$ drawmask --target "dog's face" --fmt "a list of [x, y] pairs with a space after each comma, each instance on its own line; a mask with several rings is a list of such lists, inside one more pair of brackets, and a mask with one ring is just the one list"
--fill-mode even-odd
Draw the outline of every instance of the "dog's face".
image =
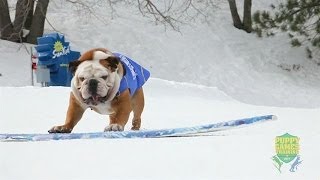
[[89, 106], [96, 106], [100, 104], [113, 99], [117, 93], [120, 85], [120, 81], [122, 77], [118, 72], [119, 58], [101, 51], [94, 51], [89, 59], [75, 61], [69, 64], [69, 68], [74, 74], [72, 81], [72, 88], [75, 96], [85, 104]]

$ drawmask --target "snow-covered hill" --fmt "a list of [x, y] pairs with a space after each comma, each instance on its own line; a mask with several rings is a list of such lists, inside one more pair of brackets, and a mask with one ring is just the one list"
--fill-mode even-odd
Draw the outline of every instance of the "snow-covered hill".
[[[227, 1], [218, 1], [218, 8], [214, 9], [212, 15], [208, 18], [209, 24], [199, 21], [193, 22], [188, 25], [181, 26], [181, 34], [161, 25], [155, 26], [149, 19], [143, 18], [137, 8], [121, 3], [115, 6], [116, 11], [111, 19], [108, 7], [99, 1], [95, 1], [93, 8], [98, 19], [83, 8], [60, 0], [50, 2], [48, 13], [48, 19], [55, 29], [65, 34], [73, 49], [81, 52], [94, 47], [106, 47], [113, 51], [121, 52], [138, 61], [152, 71], [152, 77], [182, 82], [189, 82], [218, 88], [234, 98], [243, 102], [252, 104], [289, 107], [303, 107], [312, 108], [320, 106], [320, 74], [319, 67], [305, 57], [304, 48], [291, 48], [286, 34], [267, 39], [260, 39], [253, 35], [233, 28]], [[9, 48], [7, 43], [1, 42], [0, 49], [3, 58], [12, 61], [19, 59], [20, 63], [25, 62], [29, 66], [29, 56], [22, 46], [17, 53], [18, 46]], [[22, 81], [29, 83], [27, 78], [31, 74], [25, 71], [24, 78], [16, 82], [5, 82], [5, 78], [0, 78], [0, 85], [23, 85]], [[5, 76], [17, 76], [16, 72], [6, 72], [12, 69], [6, 67], [11, 65], [1, 61], [0, 72]], [[268, 2], [253, 2], [253, 11], [260, 9], [266, 9], [272, 1]], [[279, 66], [289, 69], [298, 64], [302, 65], [300, 69], [289, 72]], [[46, 32], [54, 31], [50, 25], [46, 23]], [[239, 12], [242, 12], [241, 6], [242, 2], [238, 1]], [[16, 54], [16, 58], [10, 58], [11, 53]]]
[[[210, 18], [210, 24], [204, 24], [198, 21], [181, 27], [182, 34], [155, 25], [141, 16], [136, 8], [121, 4], [116, 7], [117, 13], [112, 20], [107, 18], [108, 24], [103, 24], [96, 18], [61, 0], [51, 1], [48, 11], [48, 19], [57, 29], [65, 34], [73, 49], [81, 52], [94, 47], [106, 47], [111, 50], [121, 52], [136, 60], [152, 72], [152, 77], [145, 86], [146, 105], [143, 117], [143, 129], [153, 129], [189, 126], [267, 114], [278, 115], [279, 120], [251, 127], [216, 133], [215, 136], [188, 138], [62, 141], [26, 143], [0, 143], [0, 179], [189, 179], [318, 179], [320, 175], [317, 170], [317, 165], [320, 160], [318, 143], [320, 139], [320, 72], [320, 68], [305, 58], [304, 49], [292, 49], [288, 43], [288, 39], [284, 34], [272, 39], [261, 39], [233, 28], [227, 2], [219, 1], [219, 6]], [[30, 45], [22, 46], [0, 40], [0, 109], [0, 133], [44, 133], [54, 125], [63, 123], [68, 102], [69, 87], [51, 87], [47, 88], [31, 87], [30, 56], [25, 49], [29, 49]], [[287, 167], [283, 167], [282, 174], [274, 167], [271, 157], [275, 155], [275, 137], [287, 132], [300, 138], [300, 154], [303, 161], [296, 172], [289, 172]], [[87, 111], [83, 119], [73, 131], [77, 132], [102, 131], [107, 123], [107, 117], [99, 115], [91, 111]], [[267, 7], [269, 2], [253, 2], [253, 10]], [[285, 71], [279, 66], [291, 68], [295, 64], [301, 64], [300, 70]], [[98, 15], [102, 15], [106, 9], [102, 6], [95, 9]], [[47, 23], [45, 32], [53, 32], [52, 28]]]

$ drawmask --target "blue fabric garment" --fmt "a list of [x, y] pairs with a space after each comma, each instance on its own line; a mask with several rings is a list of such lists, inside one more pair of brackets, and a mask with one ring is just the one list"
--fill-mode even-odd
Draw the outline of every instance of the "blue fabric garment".
[[127, 89], [129, 89], [131, 97], [139, 88], [140, 88], [143, 86], [150, 76], [150, 72], [141, 66], [131, 59], [119, 53], [112, 53], [116, 56], [119, 57], [122, 64], [125, 69], [126, 73], [123, 77], [120, 84], [119, 93], [121, 93]]

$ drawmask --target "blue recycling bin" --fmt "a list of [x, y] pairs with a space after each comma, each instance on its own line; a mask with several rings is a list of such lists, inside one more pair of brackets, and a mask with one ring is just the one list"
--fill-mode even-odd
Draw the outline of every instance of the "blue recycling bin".
[[48, 68], [50, 72], [50, 79], [49, 86], [70, 86], [72, 75], [68, 69], [70, 62], [77, 60], [80, 56], [80, 52], [70, 50], [69, 42], [65, 42], [65, 38], [64, 35], [57, 33], [51, 33], [37, 38], [37, 44], [38, 44], [35, 48], [37, 52], [38, 60], [38, 65], [44, 67]]

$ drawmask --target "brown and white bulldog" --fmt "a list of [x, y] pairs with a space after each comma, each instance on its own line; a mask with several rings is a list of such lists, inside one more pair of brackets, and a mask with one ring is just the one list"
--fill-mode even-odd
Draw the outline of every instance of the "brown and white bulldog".
[[116, 56], [108, 50], [103, 48], [96, 48], [86, 52], [76, 61], [70, 63], [69, 68], [74, 75], [71, 84], [72, 91], [70, 94], [69, 105], [64, 125], [59, 126], [55, 126], [48, 131], [50, 133], [70, 133], [81, 118], [86, 109], [90, 108], [98, 113], [109, 115], [110, 120], [109, 125], [103, 131], [123, 131], [132, 110], [134, 113], [131, 130], [139, 130], [141, 123], [141, 116], [144, 106], [144, 96], [142, 87], [137, 88], [133, 94], [130, 94], [130, 88], [125, 89], [120, 93], [119, 91], [120, 83], [125, 74], [131, 72], [126, 72], [125, 64], [121, 62], [119, 57]]

